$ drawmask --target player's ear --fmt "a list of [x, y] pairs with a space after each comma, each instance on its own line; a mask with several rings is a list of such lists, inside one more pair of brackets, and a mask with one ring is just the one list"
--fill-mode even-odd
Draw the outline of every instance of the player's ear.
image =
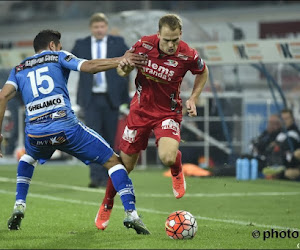
[[55, 51], [56, 47], [55, 43], [53, 42], [55, 41], [51, 41], [48, 46], [48, 47], [51, 51]]
[[158, 30], [157, 35], [157, 36], [160, 40], [160, 32]]

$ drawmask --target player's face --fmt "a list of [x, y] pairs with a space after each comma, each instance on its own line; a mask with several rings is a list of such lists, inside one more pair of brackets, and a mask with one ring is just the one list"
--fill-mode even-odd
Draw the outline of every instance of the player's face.
[[174, 55], [177, 49], [181, 38], [181, 34], [182, 34], [179, 28], [173, 31], [167, 26], [162, 26], [161, 30], [158, 33], [158, 38], [160, 39], [159, 44], [159, 49], [163, 52], [168, 55]]
[[94, 22], [90, 25], [90, 29], [91, 33], [97, 40], [102, 39], [103, 39], [105, 35], [106, 36], [108, 30], [108, 26], [106, 22]]
[[283, 120], [285, 125], [287, 128], [291, 126], [294, 122], [293, 117], [289, 114], [291, 113], [285, 112], [281, 114]]

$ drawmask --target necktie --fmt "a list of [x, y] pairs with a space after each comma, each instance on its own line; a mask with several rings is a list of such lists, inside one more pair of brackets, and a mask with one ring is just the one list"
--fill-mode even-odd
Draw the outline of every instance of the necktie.
[[[97, 58], [101, 58], [101, 44], [102, 40], [97, 40]], [[96, 80], [97, 86], [100, 86], [102, 82], [102, 79], [101, 72], [100, 72], [96, 74]]]

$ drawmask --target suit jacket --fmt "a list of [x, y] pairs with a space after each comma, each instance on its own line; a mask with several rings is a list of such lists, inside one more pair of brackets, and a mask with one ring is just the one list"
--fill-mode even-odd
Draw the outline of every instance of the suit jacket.
[[[107, 91], [109, 100], [111, 105], [113, 109], [118, 109], [121, 104], [129, 102], [128, 77], [122, 77], [118, 75], [116, 69], [112, 69], [105, 72], [106, 76], [107, 84]], [[90, 73], [80, 72], [80, 76], [77, 91], [77, 103], [80, 107], [85, 108], [87, 107], [91, 98], [93, 83], [93, 74]], [[124, 55], [125, 51], [129, 49], [128, 48], [123, 38], [119, 36], [108, 35], [107, 40], [107, 58], [119, 57]], [[91, 36], [81, 39], [76, 40], [74, 47], [71, 52], [76, 56], [80, 58], [83, 58], [88, 60], [92, 59], [91, 50]]]

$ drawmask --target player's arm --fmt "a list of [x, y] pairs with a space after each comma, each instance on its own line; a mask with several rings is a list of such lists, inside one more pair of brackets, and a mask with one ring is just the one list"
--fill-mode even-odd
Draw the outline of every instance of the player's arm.
[[145, 56], [137, 54], [134, 54], [133, 51], [128, 50], [125, 53], [122, 57], [111, 58], [107, 59], [96, 59], [85, 61], [81, 64], [80, 71], [91, 73], [97, 73], [103, 71], [109, 70], [110, 69], [117, 68], [120, 63], [122, 63], [125, 65], [129, 65], [132, 67], [137, 67], [145, 65], [147, 63], [146, 58]]
[[16, 93], [16, 89], [14, 85], [9, 84], [5, 84], [1, 91], [0, 92], [0, 158], [4, 157], [3, 156], [1, 150], [1, 144], [3, 140], [2, 130], [2, 126], [5, 110], [6, 110], [7, 102], [14, 97]]
[[207, 67], [206, 65], [204, 70], [201, 74], [197, 74], [194, 81], [194, 86], [190, 97], [186, 102], [187, 111], [189, 116], [197, 116], [196, 104], [199, 97], [206, 82], [207, 81], [209, 72]]
[[117, 68], [117, 72], [120, 76], [125, 77], [129, 75], [134, 68], [134, 66], [132, 66], [131, 67], [130, 62], [129, 62], [124, 58], [125, 59], [121, 60]]

